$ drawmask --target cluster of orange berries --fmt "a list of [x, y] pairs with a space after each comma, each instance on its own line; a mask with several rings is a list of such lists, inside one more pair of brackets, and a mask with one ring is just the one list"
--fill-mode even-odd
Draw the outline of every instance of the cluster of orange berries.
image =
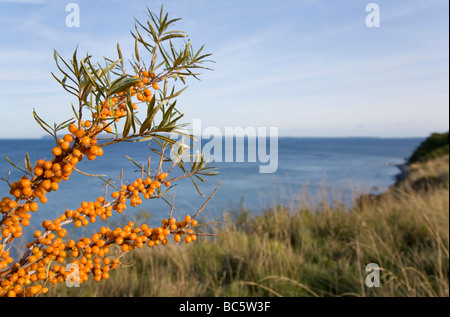
[[[3, 198], [0, 204], [0, 209], [3, 214], [7, 213], [17, 207], [22, 207], [17, 204], [17, 200], [21, 199], [32, 200], [37, 197], [41, 203], [46, 203], [47, 199], [45, 195], [49, 192], [59, 190], [59, 183], [63, 180], [68, 180], [77, 163], [81, 161], [85, 154], [89, 160], [93, 160], [98, 156], [103, 156], [103, 149], [97, 145], [97, 140], [86, 135], [85, 130], [77, 128], [76, 124], [71, 124], [68, 129], [72, 134], [65, 135], [63, 139], [57, 139], [57, 146], [52, 149], [52, 153], [55, 157], [50, 161], [38, 160], [33, 172], [35, 176], [30, 179], [25, 175], [17, 182], [12, 182], [9, 193], [17, 199], [13, 201], [8, 197]], [[76, 148], [71, 149], [71, 144], [76, 138], [80, 138]], [[31, 211], [36, 211], [35, 205], [30, 206]], [[26, 210], [28, 207], [23, 206]]]
[[[72, 266], [64, 266], [58, 263], [51, 266], [51, 257], [45, 257], [37, 262], [23, 268], [19, 268], [12, 273], [7, 279], [3, 279], [0, 285], [0, 297], [6, 296], [10, 297], [21, 296], [32, 296], [41, 293], [45, 294], [48, 290], [39, 284], [32, 285], [32, 283], [39, 282], [48, 282], [54, 285], [58, 283], [65, 282], [77, 283], [81, 284], [89, 279], [89, 274], [93, 275], [95, 281], [109, 278], [109, 271], [119, 268], [119, 259], [112, 260], [108, 257], [101, 255], [94, 257], [89, 253], [79, 259], [75, 258], [71, 261]], [[76, 242], [70, 240], [65, 247], [68, 248]], [[70, 267], [70, 270], [65, 269]], [[62, 242], [60, 245], [64, 245]]]
[[25, 277], [26, 271], [24, 270], [20, 270], [11, 276], [9, 280], [2, 280], [0, 287], [0, 297], [9, 296], [7, 297], [28, 296], [26, 297], [34, 296], [40, 293], [44, 294], [48, 292], [48, 288], [41, 286], [43, 285], [38, 284], [34, 286], [28, 286], [32, 283], [30, 275]]
[[156, 228], [150, 228], [147, 224], [143, 224], [140, 228], [134, 228], [134, 224], [130, 222], [123, 228], [117, 228], [113, 231], [107, 228], [104, 236], [107, 241], [107, 244], [115, 243], [120, 246], [123, 252], [132, 251], [135, 247], [142, 248], [146, 243], [149, 248], [159, 244], [166, 245], [168, 242], [167, 238], [172, 234], [176, 242], [180, 242], [182, 239], [182, 235], [186, 235], [185, 242], [189, 243], [197, 239], [197, 235], [188, 227], [195, 226], [198, 224], [196, 220], [192, 220], [188, 214], [183, 221], [177, 222], [175, 218], [166, 219], [162, 220], [162, 225]]
[[0, 271], [5, 268], [14, 261], [12, 257], [10, 255], [9, 251], [7, 251], [3, 250], [3, 246], [4, 245], [0, 244]]
[[111, 261], [111, 259], [107, 257], [104, 258], [96, 257], [92, 259], [88, 259], [87, 257], [83, 257], [79, 260], [75, 258], [71, 263], [77, 266], [77, 270], [75, 267], [72, 267], [70, 273], [65, 271], [61, 272], [63, 268], [58, 266], [54, 268], [54, 272], [59, 269], [59, 275], [55, 277], [56, 279], [56, 283], [66, 281], [81, 284], [89, 280], [89, 274], [92, 274], [95, 281], [99, 282], [104, 279], [109, 279], [109, 271], [117, 269], [119, 266], [119, 259], [115, 259]]
[[[148, 200], [154, 195], [156, 190], [162, 186], [162, 182], [168, 177], [168, 173], [162, 173], [158, 175], [154, 181], [149, 177], [144, 180], [141, 178], [138, 179], [131, 184], [127, 185], [122, 185], [120, 191], [113, 192], [111, 196], [117, 201], [113, 205], [113, 209], [120, 213], [126, 209], [126, 202], [129, 197], [132, 208], [143, 203], [140, 195], [143, 194], [144, 199]], [[169, 187], [171, 184], [169, 181], [164, 182], [165, 186]]]
[[[124, 252], [132, 251], [135, 247], [141, 248], [146, 244], [150, 247], [161, 244], [166, 246], [168, 236], [173, 234], [176, 242], [182, 241], [182, 235], [186, 235], [184, 242], [189, 243], [196, 240], [198, 236], [189, 228], [198, 225], [196, 220], [187, 215], [182, 222], [177, 222], [175, 218], [171, 218], [162, 220], [162, 225], [156, 228], [150, 228], [146, 223], [136, 228], [134, 223], [130, 222], [122, 228], [118, 227], [113, 230], [107, 227], [103, 227], [89, 238], [81, 238], [77, 241], [71, 239], [65, 243], [60, 237], [56, 238], [55, 234], [51, 233], [44, 235], [38, 230], [34, 235], [40, 245], [27, 245], [32, 251], [25, 266], [15, 262], [7, 279], [3, 279], [0, 285], [0, 296], [31, 296], [41, 293], [46, 293], [48, 290], [40, 285], [30, 285], [35, 282], [46, 281], [55, 284], [62, 282], [82, 283], [88, 280], [91, 274], [96, 282], [109, 278], [109, 271], [117, 269], [120, 263], [119, 259], [112, 260], [107, 256], [110, 252], [111, 245], [115, 244]], [[73, 259], [70, 263], [74, 264], [69, 272], [63, 264], [70, 255]], [[56, 230], [59, 223], [55, 221], [52, 225], [45, 221], [45, 227]], [[52, 261], [58, 262], [49, 268]]]
[[[10, 243], [13, 239], [22, 236], [22, 227], [29, 225], [31, 216], [30, 211], [35, 213], [38, 209], [38, 204], [32, 200], [38, 198], [40, 203], [45, 204], [47, 201], [46, 193], [59, 190], [59, 183], [63, 180], [68, 180], [77, 163], [81, 161], [85, 155], [89, 160], [93, 160], [98, 156], [103, 156], [103, 149], [97, 143], [95, 137], [89, 137], [83, 128], [78, 128], [75, 124], [71, 124], [68, 128], [70, 133], [57, 140], [57, 146], [52, 149], [53, 158], [51, 161], [39, 160], [37, 161], [33, 171], [34, 175], [30, 178], [24, 175], [19, 181], [11, 183], [10, 190], [10, 194], [16, 199], [14, 200], [9, 197], [2, 198], [0, 202], [0, 212], [5, 215], [1, 222], [0, 231], [1, 236], [5, 239], [10, 238]], [[81, 124], [88, 129], [92, 124], [89, 120]], [[20, 200], [26, 200], [25, 204], [21, 205]], [[3, 266], [0, 261], [0, 268]]]
[[[98, 117], [99, 123], [103, 125], [103, 130], [111, 134], [112, 129], [106, 120], [111, 118], [116, 117], [115, 121], [119, 121], [121, 117], [126, 116], [127, 112], [127, 107], [125, 103], [123, 98], [118, 99], [124, 95], [124, 93], [119, 93], [117, 97], [110, 98], [108, 101], [104, 101], [100, 102], [99, 107], [99, 112], [93, 114], [94, 119]], [[136, 110], [137, 106], [133, 103], [133, 109]]]
[[[196, 240], [198, 236], [189, 228], [198, 224], [187, 215], [183, 221], [178, 222], [173, 218], [163, 220], [161, 226], [153, 229], [144, 224], [139, 228], [135, 228], [133, 223], [129, 222], [127, 226], [113, 230], [101, 226], [100, 231], [89, 238], [83, 238], [78, 241], [72, 240], [63, 242], [68, 232], [63, 226], [70, 223], [74, 223], [75, 227], [87, 226], [91, 223], [95, 223], [97, 216], [104, 220], [112, 216], [112, 211], [122, 212], [126, 207], [126, 202], [130, 198], [130, 204], [134, 207], [142, 203], [139, 195], [143, 194], [145, 199], [151, 198], [162, 184], [170, 187], [170, 182], [165, 181], [168, 177], [168, 173], [160, 173], [152, 179], [148, 177], [144, 180], [140, 178], [130, 184], [121, 186], [121, 190], [111, 194], [113, 200], [108, 202], [102, 197], [98, 197], [95, 202], [82, 202], [77, 210], [66, 210], [65, 213], [53, 220], [45, 220], [42, 224], [43, 231], [35, 231], [33, 236], [35, 240], [27, 244], [29, 254], [21, 262], [15, 263], [7, 251], [3, 251], [0, 243], [0, 270], [12, 265], [9, 275], [0, 292], [4, 296], [31, 296], [36, 294], [36, 286], [29, 286], [32, 282], [41, 281], [47, 281], [54, 283], [65, 281], [68, 274], [65, 269], [59, 266], [66, 262], [68, 258], [72, 257], [77, 265], [81, 265], [79, 283], [88, 279], [88, 273], [93, 269], [94, 280], [98, 281], [109, 278], [108, 270], [116, 268], [119, 262], [99, 268], [96, 258], [102, 258], [109, 254], [111, 245], [116, 245], [124, 252], [131, 251], [136, 247], [141, 248], [146, 244], [150, 247], [160, 244], [164, 245], [168, 242], [167, 237], [173, 233], [175, 242], [180, 242], [185, 234], [185, 242], [189, 243]], [[21, 225], [29, 225], [23, 221], [29, 219], [27, 211], [37, 211], [37, 203], [30, 203], [16, 209], [17, 214], [8, 219], [8, 232], [4, 232], [4, 237], [14, 232], [15, 236], [21, 231], [21, 227], [15, 228], [16, 224], [22, 219]], [[56, 270], [47, 272], [45, 268], [52, 261], [57, 261]], [[9, 205], [11, 201], [4, 199], [2, 203], [15, 208], [14, 203]], [[19, 274], [19, 270], [25, 270], [26, 275]], [[22, 279], [15, 279], [17, 273]], [[90, 260], [94, 256], [93, 266]], [[44, 292], [40, 288], [37, 292]]]
[[[101, 102], [99, 105], [99, 111], [93, 114], [93, 118], [98, 118], [99, 123], [103, 125], [103, 130], [107, 132], [111, 133], [112, 129], [110, 125], [107, 121], [109, 119], [115, 118], [115, 121], [119, 121], [121, 117], [123, 117], [127, 115], [128, 108], [125, 101], [125, 92], [119, 92], [117, 95], [106, 101]], [[134, 76], [135, 78], [139, 78], [139, 82], [134, 86], [129, 89], [132, 97], [136, 96], [137, 99], [142, 102], [150, 102], [153, 94], [148, 87], [151, 83], [151, 87], [155, 90], [159, 90], [159, 86], [156, 82], [150, 83], [157, 76], [152, 72], [144, 71], [141, 73], [143, 77]], [[133, 110], [137, 110], [138, 108], [136, 104], [132, 103]]]
[[[152, 181], [150, 177], [145, 180], [139, 179], [128, 185], [122, 185], [122, 190], [119, 192], [113, 192], [111, 195], [113, 199], [111, 202], [107, 202], [104, 197], [99, 196], [95, 202], [82, 202], [80, 206], [77, 210], [66, 210], [66, 212], [52, 221], [48, 220], [43, 221], [42, 226], [47, 232], [55, 232], [59, 238], [64, 238], [68, 231], [61, 225], [73, 222], [76, 228], [85, 227], [90, 223], [95, 223], [98, 216], [103, 220], [112, 216], [112, 211], [115, 210], [119, 213], [126, 209], [126, 205], [127, 199], [131, 197], [130, 202], [133, 208], [142, 203], [140, 197], [140, 193], [145, 193], [144, 196], [148, 200], [154, 193], [155, 189], [161, 186], [161, 181]], [[168, 173], [161, 173], [156, 178], [160, 180], [164, 180], [168, 177]], [[41, 238], [41, 231], [36, 231], [34, 235], [36, 239]], [[166, 182], [166, 186], [170, 186], [170, 182]], [[44, 244], [40, 240], [39, 243]]]
[[[10, 189], [10, 193], [13, 197], [5, 197], [0, 200], [0, 211], [3, 215], [0, 224], [0, 271], [8, 267], [13, 261], [8, 252], [4, 250], [4, 244], [13, 242], [14, 239], [22, 236], [23, 227], [29, 226], [32, 212], [38, 211], [38, 203], [33, 201], [38, 198], [39, 202], [44, 204], [47, 202], [46, 193], [59, 190], [59, 183], [63, 180], [68, 180], [77, 163], [81, 161], [85, 155], [89, 160], [93, 160], [98, 156], [103, 156], [103, 149], [97, 145], [95, 134], [97, 130], [89, 131], [89, 127], [93, 126], [91, 121], [80, 122], [81, 126], [80, 130], [74, 123], [68, 126], [70, 134], [66, 134], [63, 138], [57, 140], [57, 146], [53, 148], [52, 153], [54, 156], [51, 161], [38, 160], [33, 170], [32, 177], [24, 176], [18, 181], [11, 184]], [[66, 220], [67, 216], [63, 214], [59, 219], [55, 219], [48, 228], [55, 230], [60, 238], [66, 236], [67, 230], [62, 228], [60, 223]], [[40, 249], [35, 247], [32, 251], [38, 253], [30, 256], [27, 260], [31, 263], [42, 256]], [[64, 256], [58, 256], [59, 252], [56, 247], [53, 253], [61, 264], [65, 258]], [[42, 245], [51, 243], [53, 233], [50, 233], [44, 241], [40, 241]], [[47, 251], [52, 248], [46, 247]], [[22, 205], [21, 201], [26, 201]]]
[[[14, 214], [9, 217], [5, 218], [2, 224], [0, 233], [3, 238], [7, 238], [11, 235], [13, 236], [10, 238], [18, 238], [22, 236], [23, 226], [29, 226], [31, 217], [30, 211], [35, 213], [38, 209], [38, 204], [34, 202], [23, 204], [25, 205], [21, 206], [15, 201], [8, 197], [4, 197], [0, 202], [0, 209], [3, 214], [10, 212], [11, 210], [15, 210]], [[1, 270], [1, 263], [0, 268]], [[1, 253], [1, 247], [0, 250]]]
[[[132, 95], [136, 94], [137, 99], [143, 102], [145, 101], [150, 102], [152, 98], [152, 92], [147, 88], [146, 87], [143, 91], [142, 89], [153, 80], [156, 76], [153, 72], [148, 73], [150, 72], [144, 70], [142, 73], [142, 77], [141, 81], [138, 85], [133, 87], [131, 91]], [[159, 85], [155, 82], [152, 83], [152, 88], [156, 90], [158, 90], [159, 89]], [[140, 88], [143, 92], [138, 92], [139, 90]]]

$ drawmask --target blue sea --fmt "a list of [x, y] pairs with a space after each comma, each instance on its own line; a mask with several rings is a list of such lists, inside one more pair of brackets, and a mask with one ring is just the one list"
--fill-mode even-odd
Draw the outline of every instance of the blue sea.
[[[260, 163], [215, 162], [219, 175], [206, 178], [208, 182], [199, 186], [201, 190], [207, 197], [221, 181], [223, 183], [205, 211], [210, 219], [220, 219], [224, 210], [242, 205], [257, 213], [264, 208], [277, 203], [292, 204], [295, 200], [300, 204], [303, 197], [300, 193], [307, 187], [313, 197], [325, 189], [336, 196], [330, 195], [330, 200], [335, 198], [350, 206], [355, 190], [362, 193], [381, 193], [394, 183], [399, 170], [395, 165], [404, 163], [406, 159], [424, 139], [420, 138], [280, 138], [278, 148], [278, 170], [272, 174], [259, 174]], [[132, 181], [140, 176], [140, 171], [124, 155], [130, 156], [137, 162], [146, 163], [149, 154], [148, 143], [121, 143], [104, 148], [104, 155], [93, 162], [85, 160], [76, 166], [86, 173], [106, 175], [119, 183], [120, 170], [124, 169], [124, 180]], [[53, 218], [64, 212], [66, 208], [76, 209], [82, 201], [94, 200], [105, 192], [101, 180], [79, 174], [74, 172], [70, 180], [60, 184], [60, 191], [49, 193], [47, 205], [41, 205], [39, 212], [31, 219], [35, 227], [45, 218]], [[15, 180], [21, 176], [4, 158], [6, 154], [14, 164], [23, 160], [27, 151], [33, 162], [42, 158], [51, 158], [50, 151], [55, 141], [48, 139], [37, 140], [0, 140], [0, 177], [6, 178], [11, 170], [10, 180]], [[206, 198], [200, 196], [190, 180], [186, 179], [175, 183], [169, 194], [175, 193], [175, 214], [183, 215], [188, 213], [192, 214], [202, 205]], [[166, 217], [170, 209], [164, 201], [148, 200], [136, 208], [129, 207], [125, 212], [133, 218], [144, 209], [158, 219]], [[0, 181], [0, 193], [8, 193], [7, 183]]]

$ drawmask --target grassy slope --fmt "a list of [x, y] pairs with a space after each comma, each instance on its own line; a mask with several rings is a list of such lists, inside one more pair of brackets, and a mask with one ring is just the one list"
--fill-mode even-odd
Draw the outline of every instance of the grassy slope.
[[[62, 285], [51, 290], [49, 295], [104, 296], [340, 296], [344, 295], [367, 296], [449, 296], [449, 157], [445, 156], [423, 163], [412, 165], [407, 178], [378, 198], [362, 197], [357, 205], [350, 212], [324, 204], [317, 210], [289, 210], [283, 207], [276, 207], [258, 216], [250, 215], [244, 209], [234, 215], [229, 225], [221, 230], [229, 233], [214, 239], [202, 239], [190, 245], [177, 245], [170, 243], [165, 247], [139, 250], [128, 257], [129, 263], [135, 265], [112, 272], [110, 280], [99, 283], [89, 282], [76, 289]], [[379, 264], [382, 269], [380, 288], [367, 288], [364, 283], [366, 275], [365, 266], [373, 262]]]

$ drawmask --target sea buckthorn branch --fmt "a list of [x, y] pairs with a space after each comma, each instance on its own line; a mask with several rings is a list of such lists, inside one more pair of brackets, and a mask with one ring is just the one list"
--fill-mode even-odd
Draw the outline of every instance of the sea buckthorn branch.
[[[93, 214], [93, 210], [88, 214], [88, 210], [68, 211], [52, 224], [50, 219], [43, 223], [43, 226], [46, 231], [43, 236], [44, 238], [52, 231], [56, 230], [61, 227], [64, 225], [74, 222], [76, 227], [86, 226], [88, 223], [83, 216], [80, 217], [76, 214], [72, 214], [77, 212], [83, 214], [91, 216], [90, 222], [94, 224], [96, 216], [101, 216], [101, 220], [105, 220], [112, 215], [111, 210], [116, 210], [120, 213], [126, 208], [125, 199], [131, 198], [131, 205], [134, 207], [143, 202], [140, 199], [139, 194], [144, 194], [144, 199], [151, 199], [160, 198], [164, 193], [155, 193], [161, 186], [161, 181], [164, 181], [168, 177], [168, 173], [162, 173], [161, 168], [164, 157], [163, 153], [167, 147], [164, 147], [161, 153], [159, 167], [153, 181], [150, 177], [146, 177], [145, 181], [141, 178], [128, 185], [122, 185], [120, 193], [117, 191], [112, 194], [113, 200], [110, 202], [106, 202], [106, 198], [99, 197], [97, 201], [91, 205], [83, 203], [80, 208], [94, 207], [97, 214]], [[36, 245], [38, 240], [36, 239], [32, 245], [28, 249], [27, 253], [22, 257], [20, 262], [24, 261], [33, 247]], [[165, 181], [164, 183], [166, 187], [170, 187], [170, 182]], [[191, 176], [190, 174], [177, 178], [179, 179]], [[58, 233], [61, 238], [67, 233], [64, 230], [62, 235]], [[144, 169], [142, 166], [142, 175], [144, 175]], [[138, 164], [134, 162], [138, 167]]]
[[[97, 238], [99, 234], [104, 234], [103, 230], [92, 237], [92, 242], [87, 242], [87, 238], [82, 238], [75, 246], [72, 240], [65, 245], [62, 241], [68, 231], [62, 227], [75, 222], [76, 227], [86, 226], [90, 223], [94, 223], [98, 215], [103, 221], [112, 216], [111, 210], [115, 210], [120, 213], [126, 208], [125, 202], [127, 198], [131, 198], [131, 204], [134, 208], [140, 203], [139, 194], [144, 194], [145, 199], [158, 198], [161, 194], [153, 195], [157, 189], [161, 187], [161, 182], [168, 178], [168, 174], [162, 173], [159, 167], [153, 179], [149, 178], [145, 180], [139, 179], [130, 184], [121, 186], [121, 191], [111, 193], [113, 200], [108, 203], [103, 197], [99, 197], [95, 203], [83, 202], [77, 210], [67, 210], [64, 214], [52, 221], [48, 220], [44, 221], [42, 226], [45, 230], [43, 234], [39, 231], [34, 232], [35, 240], [27, 245], [28, 249], [18, 263], [14, 263], [10, 270], [1, 272], [0, 277], [11, 282], [10, 284], [4, 284], [6, 290], [13, 289], [16, 295], [24, 296], [39, 295], [33, 291], [35, 286], [30, 286], [23, 291], [21, 283], [16, 289], [15, 280], [19, 271], [25, 270], [31, 282], [43, 280], [54, 283], [65, 281], [67, 276], [71, 272], [66, 272], [61, 265], [68, 257], [68, 252], [74, 259], [83, 253], [82, 263], [86, 257], [90, 258], [92, 254], [102, 257], [109, 253], [108, 245], [115, 244], [120, 246], [123, 253], [136, 247], [142, 248], [144, 241], [150, 247], [160, 244], [167, 245], [167, 236], [173, 233], [175, 241], [180, 242], [182, 235], [186, 235], [185, 241], [189, 243], [196, 240], [197, 236], [206, 235], [201, 233], [196, 234], [188, 227], [197, 225], [197, 221], [186, 216], [184, 222], [175, 222], [172, 217], [174, 206], [174, 195], [169, 216], [170, 221], [163, 221], [163, 226], [157, 228], [153, 231], [147, 231], [148, 227], [141, 226], [142, 235], [126, 235], [122, 233], [119, 238], [116, 233], [112, 240], [110, 236], [101, 236], [102, 240]], [[109, 278], [108, 271], [113, 268], [105, 266], [103, 271], [94, 270], [94, 279], [98, 281]], [[53, 274], [45, 273], [43, 268], [53, 260], [57, 260]], [[194, 217], [205, 207], [217, 190], [217, 188], [207, 201], [197, 212]], [[167, 147], [165, 143], [161, 152], [160, 162], [166, 158], [163, 154]], [[166, 181], [165, 186], [171, 186]], [[140, 230], [133, 230], [137, 234]], [[90, 222], [86, 218], [90, 216]], [[123, 232], [127, 232], [126, 227]], [[87, 281], [87, 277], [82, 276]]]
[[[181, 129], [187, 126], [179, 121], [184, 115], [177, 109], [175, 100], [187, 87], [176, 91], [174, 86], [169, 90], [169, 80], [181, 80], [184, 84], [188, 75], [198, 79], [194, 69], [209, 69], [202, 65], [210, 54], [201, 55], [203, 47], [195, 53], [190, 42], [184, 42], [184, 49], [176, 50], [173, 41], [186, 36], [185, 32], [169, 30], [172, 24], [180, 19], [169, 20], [162, 8], [158, 16], [149, 11], [150, 20], [145, 25], [136, 20], [135, 51], [132, 75], [126, 72], [119, 43], [117, 47], [119, 59], [115, 61], [105, 58], [105, 67], [93, 63], [90, 54], [78, 62], [76, 49], [71, 60], [65, 61], [55, 50], [54, 57], [57, 68], [62, 74], [61, 79], [52, 74], [65, 90], [78, 99], [78, 110], [72, 105], [74, 117], [59, 124], [49, 125], [33, 111], [34, 120], [55, 139], [56, 145], [52, 150], [53, 159], [47, 160], [40, 159], [33, 165], [27, 153], [21, 169], [6, 157], [7, 161], [24, 174], [18, 181], [10, 183], [9, 177], [5, 180], [10, 187], [10, 197], [3, 197], [0, 201], [0, 209], [2, 216], [0, 220], [0, 296], [35, 295], [46, 292], [42, 285], [28, 286], [39, 280], [58, 282], [71, 273], [58, 266], [70, 256], [68, 246], [63, 241], [67, 233], [65, 226], [72, 223], [77, 227], [86, 226], [98, 217], [104, 220], [111, 216], [113, 210], [120, 212], [124, 211], [128, 198], [133, 208], [141, 203], [140, 193], [146, 199], [163, 198], [171, 187], [170, 183], [189, 176], [200, 193], [194, 178], [204, 182], [200, 176], [214, 175], [202, 157], [187, 168], [184, 162], [176, 162], [164, 155], [165, 149], [171, 149], [179, 143], [165, 135], [171, 133], [184, 134]], [[154, 179], [150, 178], [150, 156], [147, 171], [147, 177], [144, 182], [144, 166], [141, 164], [142, 178], [137, 180], [137, 189], [134, 183], [121, 186], [120, 190], [114, 192], [112, 201], [106, 202], [108, 185], [114, 187], [109, 180], [104, 180], [98, 175], [91, 175], [80, 171], [76, 166], [85, 156], [91, 161], [103, 155], [103, 148], [117, 142], [155, 141], [161, 148], [159, 166]], [[34, 240], [27, 245], [27, 252], [15, 263], [6, 246], [22, 235], [23, 228], [29, 226], [32, 213], [38, 210], [39, 205], [47, 202], [47, 194], [58, 190], [61, 181], [68, 181], [73, 171], [97, 177], [105, 182], [105, 198], [100, 197], [96, 202], [82, 204], [78, 210], [69, 210], [53, 221], [48, 220], [43, 223], [44, 233], [35, 232]], [[167, 226], [173, 225], [170, 233], [177, 237], [182, 234], [191, 235], [185, 220], [184, 227], [169, 223]], [[140, 57], [139, 46], [143, 46], [151, 55], [150, 68], [145, 67], [145, 63]], [[183, 175], [168, 180], [168, 175], [176, 165], [183, 171]], [[172, 167], [164, 174], [162, 170], [162, 161], [173, 161]], [[138, 119], [139, 105], [144, 105], [147, 109], [145, 118]], [[46, 269], [52, 260], [59, 263], [53, 271]], [[98, 270], [95, 262], [78, 263]], [[58, 133], [67, 128], [69, 133], [58, 139]], [[107, 272], [119, 262], [103, 266]], [[144, 30], [153, 42], [147, 42], [142, 35]], [[125, 245], [134, 240], [133, 235], [125, 238]], [[111, 138], [100, 138], [103, 133], [116, 135]], [[141, 233], [140, 240], [154, 240]], [[110, 238], [104, 240], [106, 247], [114, 242]], [[161, 192], [160, 186], [163, 179], [167, 189]], [[118, 125], [122, 121], [123, 129], [119, 135]], [[91, 243], [88, 247], [97, 251], [96, 246]], [[158, 229], [152, 236], [162, 235]], [[91, 112], [87, 120], [85, 112]], [[83, 254], [90, 250], [83, 248]], [[163, 81], [163, 88], [158, 86]]]
[[[95, 233], [91, 238], [80, 238], [77, 243], [74, 239], [64, 243], [62, 239], [65, 235], [61, 229], [58, 233], [58, 239], [51, 229], [58, 231], [58, 227], [73, 222], [65, 217], [56, 218], [53, 223], [48, 220], [43, 222], [43, 227], [48, 229], [42, 236], [40, 231], [35, 232], [36, 241], [31, 247], [33, 256], [27, 253], [26, 263], [18, 263], [10, 270], [0, 275], [3, 279], [0, 289], [0, 296], [8, 295], [31, 296], [36, 296], [43, 292], [45, 293], [48, 289], [39, 284], [31, 285], [35, 282], [44, 281], [44, 286], [49, 282], [53, 284], [67, 281], [69, 276], [73, 271], [68, 272], [63, 264], [66, 259], [72, 258], [70, 263], [78, 265], [80, 271], [76, 282], [80, 284], [89, 279], [89, 274], [93, 275], [96, 282], [109, 278], [109, 271], [117, 269], [121, 258], [124, 254], [137, 248], [142, 248], [145, 242], [149, 248], [161, 244], [165, 246], [168, 242], [167, 237], [173, 234], [175, 242], [180, 242], [185, 234], [184, 242], [189, 243], [197, 240], [197, 236], [214, 236], [214, 234], [195, 233], [191, 228], [199, 223], [187, 214], [182, 222], [178, 222], [172, 216], [174, 204], [173, 200], [169, 218], [162, 221], [162, 225], [154, 229], [145, 224], [138, 228], [134, 228], [134, 223], [130, 222], [122, 228], [117, 227], [114, 231], [107, 227], [101, 227], [99, 232]], [[113, 260], [108, 257], [111, 245], [117, 245], [121, 252], [120, 256]], [[212, 198], [220, 184], [206, 202], [194, 215], [198, 215], [204, 207]], [[54, 260], [58, 261], [50, 270], [46, 269]], [[89, 203], [82, 203], [82, 206], [89, 206]], [[102, 201], [100, 196], [96, 203]], [[66, 219], [64, 222], [56, 221]]]
[[[102, 151], [101, 147], [120, 142], [129, 141], [136, 141], [139, 137], [158, 138], [175, 143], [172, 139], [157, 134], [161, 132], [173, 132], [182, 125], [175, 124], [182, 115], [172, 119], [179, 112], [175, 107], [176, 102], [170, 103], [169, 100], [179, 95], [181, 91], [175, 93], [173, 87], [171, 95], [167, 94], [167, 78], [182, 78], [184, 83], [185, 75], [179, 73], [179, 69], [205, 68], [201, 65], [209, 54], [198, 56], [201, 50], [194, 55], [189, 53], [192, 49], [190, 43], [171, 64], [165, 56], [162, 43], [168, 41], [172, 48], [171, 39], [186, 36], [182, 31], [166, 31], [171, 24], [177, 20], [168, 20], [168, 16], [163, 14], [162, 7], [159, 17], [149, 12], [153, 24], [149, 21], [150, 34], [158, 33], [158, 37], [153, 37], [155, 41], [152, 53], [152, 69], [142, 71], [137, 44], [135, 53], [139, 63], [133, 66], [137, 74], [133, 76], [125, 74], [123, 58], [118, 45], [118, 51], [120, 60], [115, 62], [105, 59], [108, 66], [104, 68], [92, 66], [89, 55], [78, 64], [76, 49], [71, 61], [67, 62], [55, 51], [54, 56], [58, 68], [65, 77], [60, 79], [53, 75], [66, 91], [79, 98], [79, 112], [74, 111], [79, 126], [73, 125], [70, 119], [57, 126], [51, 132], [51, 127], [34, 112], [35, 119], [42, 127], [46, 131], [56, 138], [56, 132], [68, 125], [74, 130], [75, 144], [64, 154], [73, 161], [79, 159], [78, 145], [91, 137], [94, 141], [101, 132], [108, 132], [112, 124], [125, 117], [127, 120], [121, 137], [102, 144], [97, 151]], [[38, 197], [42, 204], [46, 202], [45, 194], [50, 188], [45, 176], [49, 176], [52, 172], [37, 165], [34, 170], [37, 177], [33, 179], [31, 190], [43, 184], [26, 202], [31, 203]], [[139, 132], [127, 137], [127, 135], [132, 126], [135, 131], [135, 123], [139, 124], [132, 111], [138, 108], [130, 99], [134, 96], [147, 105], [147, 117], [144, 121]], [[0, 222], [2, 226], [15, 211], [23, 197], [17, 198], [15, 203], [7, 197], [1, 206], [4, 216]], [[156, 105], [156, 96], [151, 97], [151, 91], [146, 87], [150, 86], [155, 90], [159, 89], [158, 82], [165, 80], [164, 88]], [[109, 80], [110, 75], [119, 65], [120, 61], [122, 75], [114, 81]], [[87, 107], [91, 111], [94, 118], [85, 122], [81, 120], [83, 111]], [[55, 152], [66, 151], [68, 141], [64, 139], [52, 150]], [[165, 73], [161, 76], [156, 76], [153, 71], [165, 64]], [[156, 124], [154, 120], [158, 111], [163, 113], [163, 117], [160, 123]], [[154, 63], [159, 51], [163, 57], [164, 61], [158, 65]], [[140, 34], [139, 42], [148, 50], [151, 45], [145, 42]], [[71, 164], [63, 164], [64, 172], [70, 172]], [[50, 185], [56, 188], [60, 179], [56, 178]], [[59, 161], [51, 160], [57, 171]], [[61, 176], [62, 180], [68, 180], [70, 173]], [[24, 187], [26, 197], [30, 192], [29, 187]], [[58, 61], [66, 66], [66, 70], [60, 66]], [[72, 82], [74, 86], [68, 85], [68, 81]], [[100, 101], [101, 97], [105, 97], [105, 101]], [[118, 96], [110, 98], [114, 93]], [[91, 159], [96, 157], [90, 154]], [[104, 128], [99, 128], [102, 123]], [[51, 166], [46, 161], [46, 166]], [[16, 191], [18, 196], [21, 191]], [[199, 74], [191, 74], [195, 77]], [[16, 236], [20, 235], [19, 231]]]
[[[61, 139], [57, 139], [58, 146], [54, 147], [52, 151], [54, 158], [50, 161], [38, 160], [33, 170], [34, 177], [30, 179], [25, 175], [17, 182], [12, 183], [10, 189], [10, 194], [14, 196], [15, 200], [13, 200], [9, 197], [4, 197], [0, 203], [0, 208], [3, 216], [0, 222], [1, 234], [4, 240], [0, 240], [2, 245], [12, 240], [10, 236], [17, 238], [21, 236], [21, 226], [12, 226], [19, 223], [23, 226], [28, 226], [31, 216], [29, 212], [36, 212], [38, 208], [38, 204], [33, 201], [38, 197], [41, 204], [47, 203], [46, 193], [59, 190], [59, 183], [63, 180], [68, 180], [76, 164], [82, 160], [85, 155], [90, 161], [103, 155], [103, 148], [97, 144], [97, 140], [86, 135], [85, 130], [79, 130], [74, 124], [70, 124], [69, 131], [73, 134], [67, 134]], [[20, 203], [25, 200], [25, 205]], [[72, 146], [69, 144], [74, 142]]]

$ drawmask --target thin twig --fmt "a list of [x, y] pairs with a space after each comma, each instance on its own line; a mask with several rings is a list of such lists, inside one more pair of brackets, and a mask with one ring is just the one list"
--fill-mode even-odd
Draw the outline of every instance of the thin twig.
[[172, 198], [172, 203], [170, 212], [169, 217], [169, 221], [172, 217], [173, 211], [174, 210], [175, 196], [175, 192]]
[[210, 196], [203, 205], [195, 214], [192, 218], [193, 219], [202, 211], [213, 197], [217, 191], [220, 187], [222, 183], [221, 181], [219, 184]]
[[83, 175], [91, 177], [96, 177], [96, 178], [101, 177], [105, 177], [108, 175], [95, 175], [84, 172], [82, 172], [82, 171], [75, 168], [73, 168], [73, 170]]

